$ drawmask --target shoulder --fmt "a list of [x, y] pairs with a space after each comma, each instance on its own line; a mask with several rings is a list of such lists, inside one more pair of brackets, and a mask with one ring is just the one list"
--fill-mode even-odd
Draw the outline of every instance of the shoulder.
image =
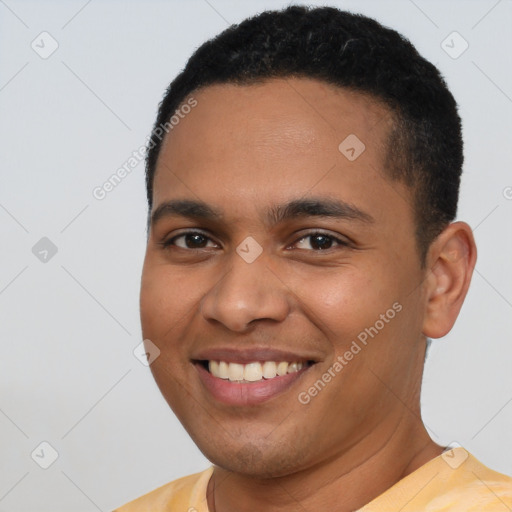
[[205, 471], [180, 478], [164, 485], [118, 508], [112, 512], [161, 512], [175, 510], [183, 510], [183, 512], [207, 512], [206, 495], [207, 486], [213, 470], [212, 466]]
[[380, 512], [392, 510], [399, 510], [403, 512], [416, 512], [420, 511], [437, 512], [496, 512], [512, 510], [512, 478], [488, 468], [462, 447], [458, 447], [445, 452], [404, 478], [364, 507], [358, 512]]
[[493, 470], [483, 464], [468, 452], [467, 459], [459, 468], [449, 470], [444, 472], [445, 492], [439, 496], [438, 500], [453, 504], [455, 510], [476, 511], [487, 511], [510, 510], [512, 506], [512, 477], [506, 475]]

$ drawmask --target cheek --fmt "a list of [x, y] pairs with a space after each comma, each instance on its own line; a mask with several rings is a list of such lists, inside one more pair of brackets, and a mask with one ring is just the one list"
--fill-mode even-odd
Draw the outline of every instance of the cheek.
[[193, 302], [188, 292], [189, 286], [184, 283], [179, 274], [162, 264], [147, 262], [144, 266], [141, 279], [140, 298], [140, 315], [143, 338], [151, 340], [160, 350], [159, 356], [150, 364], [150, 369], [157, 384], [162, 394], [170, 406], [174, 410], [186, 405], [188, 394], [185, 388], [186, 375], [189, 370], [184, 351], [185, 345], [183, 341], [187, 326], [194, 309]]
[[366, 269], [353, 266], [347, 266], [328, 269], [322, 268], [312, 275], [295, 276], [295, 283], [289, 287], [297, 290], [296, 295], [302, 303], [302, 313], [307, 316], [326, 336], [333, 344], [335, 349], [342, 348], [359, 334], [365, 328], [373, 324], [379, 319], [379, 315], [386, 312], [396, 300], [396, 292], [391, 285], [376, 274]]
[[145, 266], [142, 276], [140, 294], [140, 309], [141, 323], [144, 337], [151, 339], [153, 334], [158, 331], [159, 324], [167, 318], [165, 313], [172, 310], [172, 304], [169, 303], [169, 293], [164, 293], [165, 287], [152, 271]]
[[190, 291], [194, 289], [193, 283], [185, 282], [180, 277], [179, 273], [159, 265], [145, 264], [142, 274], [140, 294], [140, 309], [141, 323], [144, 337], [160, 339], [171, 329], [180, 325], [190, 315], [194, 308], [194, 298]]

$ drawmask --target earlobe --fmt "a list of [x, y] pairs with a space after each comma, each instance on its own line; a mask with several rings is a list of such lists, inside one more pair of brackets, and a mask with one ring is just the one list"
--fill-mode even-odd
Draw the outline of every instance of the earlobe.
[[454, 222], [447, 227], [436, 239], [430, 247], [428, 257], [428, 275], [426, 281], [425, 313], [423, 327], [423, 334], [430, 338], [439, 338], [446, 335], [452, 328], [459, 313], [467, 293], [476, 261], [476, 246], [471, 228], [465, 222]]

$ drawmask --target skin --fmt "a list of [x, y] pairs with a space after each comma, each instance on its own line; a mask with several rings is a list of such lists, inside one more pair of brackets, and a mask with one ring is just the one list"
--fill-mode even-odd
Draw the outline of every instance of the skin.
[[[177, 216], [162, 217], [151, 227], [142, 276], [140, 302], [143, 336], [158, 346], [162, 353], [150, 366], [160, 390], [199, 448], [215, 465], [208, 489], [208, 509], [216, 512], [271, 511], [320, 510], [349, 511], [362, 507], [409, 473], [441, 453], [443, 449], [431, 440], [421, 420], [419, 400], [427, 336], [435, 338], [446, 335], [455, 321], [467, 291], [477, 254], [470, 227], [462, 222], [451, 223], [431, 245], [423, 268], [416, 243], [411, 190], [384, 174], [385, 142], [391, 121], [387, 108], [370, 97], [310, 79], [288, 78], [248, 86], [216, 85], [195, 92], [198, 104], [166, 137], [158, 162], [154, 185], [153, 210], [170, 199], [200, 200], [222, 211], [222, 217], [215, 221]], [[203, 349], [225, 347], [273, 347], [306, 356], [317, 361], [286, 391], [258, 405], [230, 406], [212, 399], [199, 378], [197, 368], [191, 360]], [[268, 208], [291, 200], [311, 197], [340, 199], [371, 216], [371, 223], [356, 219], [302, 216], [271, 225], [264, 216]], [[299, 392], [307, 390], [348, 350], [358, 334], [374, 324], [397, 302], [403, 308], [306, 406], [297, 399]], [[337, 148], [349, 134], [356, 134], [367, 148], [355, 161], [349, 161]], [[254, 262], [248, 264], [235, 250], [250, 235], [264, 250]], [[194, 228], [203, 232], [202, 244], [181, 237], [165, 248], [161, 243]], [[317, 229], [330, 236], [331, 248], [318, 249], [318, 238], [305, 235]]]

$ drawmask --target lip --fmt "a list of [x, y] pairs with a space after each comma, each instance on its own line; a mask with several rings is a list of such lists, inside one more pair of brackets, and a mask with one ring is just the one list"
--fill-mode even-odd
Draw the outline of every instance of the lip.
[[[296, 372], [290, 373], [285, 375], [250, 383], [235, 382], [215, 377], [199, 363], [194, 364], [201, 381], [207, 391], [213, 398], [222, 403], [233, 406], [248, 406], [260, 404], [269, 400], [289, 390], [297, 380], [301, 379], [305, 372], [309, 370], [311, 366], [306, 367]], [[250, 362], [257, 360], [253, 358]], [[240, 361], [239, 357], [236, 361]]]
[[244, 349], [222, 348], [212, 349], [207, 349], [198, 353], [191, 358], [194, 361], [205, 361], [209, 360], [222, 361], [229, 363], [234, 363], [247, 364], [253, 362], [258, 362], [273, 361], [278, 362], [282, 361], [291, 362], [308, 362], [306, 361], [318, 362], [318, 358], [307, 354], [300, 355], [296, 353], [287, 351], [265, 348], [250, 348]]

